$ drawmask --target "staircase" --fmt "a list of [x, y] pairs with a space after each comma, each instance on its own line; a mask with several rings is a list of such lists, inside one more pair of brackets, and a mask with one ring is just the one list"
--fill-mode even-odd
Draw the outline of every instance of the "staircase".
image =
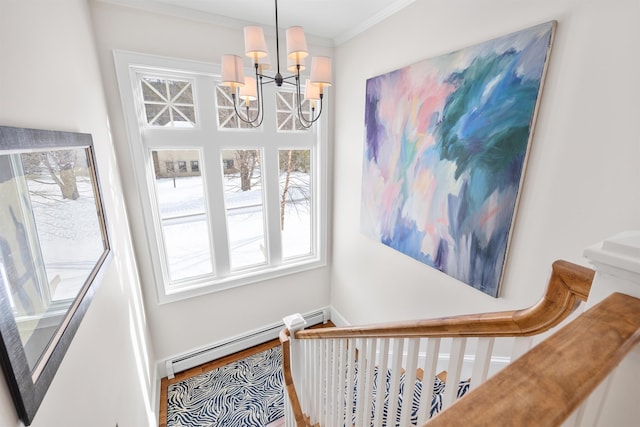
[[614, 294], [583, 314], [595, 271], [564, 261], [555, 261], [545, 296], [531, 308], [521, 310], [357, 327], [302, 330], [292, 321], [280, 335], [284, 359], [283, 369], [288, 399], [286, 426], [366, 426], [533, 425], [582, 425], [586, 406], [579, 406], [590, 394], [602, 393], [607, 390], [598, 386], [640, 339], [640, 299], [621, 294]]

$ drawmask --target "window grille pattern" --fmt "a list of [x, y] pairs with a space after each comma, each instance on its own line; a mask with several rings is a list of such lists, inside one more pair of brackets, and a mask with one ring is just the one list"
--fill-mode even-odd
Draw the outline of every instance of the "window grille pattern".
[[[276, 110], [277, 130], [280, 132], [291, 132], [306, 131], [297, 118], [297, 108], [296, 95], [294, 92], [282, 91], [276, 91]], [[301, 111], [308, 117], [310, 117], [310, 106], [309, 101], [303, 99]]]
[[145, 120], [148, 125], [170, 127], [192, 127], [196, 124], [194, 100], [191, 83], [187, 81], [175, 80], [161, 78], [143, 77], [141, 80], [141, 85], [145, 114]]
[[[251, 125], [238, 119], [235, 113], [232, 96], [231, 87], [219, 85], [216, 88], [216, 96], [218, 123], [218, 127], [221, 129], [254, 129]], [[255, 101], [250, 104], [249, 113], [253, 118], [257, 113], [257, 104]], [[238, 99], [238, 110], [242, 113], [246, 114], [246, 105], [244, 101]]]

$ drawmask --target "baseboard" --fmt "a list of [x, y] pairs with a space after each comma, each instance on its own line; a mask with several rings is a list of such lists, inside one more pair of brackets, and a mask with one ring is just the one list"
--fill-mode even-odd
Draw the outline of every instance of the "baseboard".
[[[263, 343], [278, 338], [279, 333], [284, 327], [284, 322], [278, 322], [261, 328], [246, 332], [240, 335], [221, 341], [212, 344], [202, 348], [196, 349], [181, 355], [174, 356], [162, 362], [159, 368], [162, 377], [166, 376], [170, 379], [174, 378], [175, 373], [183, 371]], [[302, 315], [306, 321], [308, 326], [324, 323], [329, 320], [330, 312], [328, 308], [323, 308]]]
[[347, 327], [352, 325], [332, 306], [329, 306], [330, 314], [330, 318], [333, 323], [338, 327]]

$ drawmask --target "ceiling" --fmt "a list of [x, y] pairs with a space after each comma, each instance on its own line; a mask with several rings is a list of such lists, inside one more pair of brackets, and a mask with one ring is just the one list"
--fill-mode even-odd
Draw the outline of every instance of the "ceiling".
[[[333, 41], [334, 44], [339, 44], [349, 39], [410, 4], [416, 0], [278, 0], [278, 11], [279, 29], [295, 25], [302, 26], [307, 34]], [[256, 23], [267, 26], [275, 26], [275, 0], [101, 0], [109, 2], [168, 13], [185, 14], [203, 13], [225, 17], [244, 22]]]

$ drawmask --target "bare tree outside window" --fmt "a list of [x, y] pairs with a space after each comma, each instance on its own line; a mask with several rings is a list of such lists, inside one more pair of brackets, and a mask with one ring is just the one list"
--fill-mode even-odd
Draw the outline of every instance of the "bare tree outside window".
[[256, 170], [256, 167], [260, 165], [260, 154], [258, 150], [237, 150], [234, 152], [235, 160], [235, 165], [239, 172], [240, 176], [241, 191], [250, 191], [252, 186], [252, 180], [257, 181], [261, 180], [259, 176], [255, 177], [254, 174]]
[[310, 150], [282, 150], [279, 155], [280, 171], [281, 180], [280, 221], [281, 230], [284, 230], [286, 208], [288, 203], [296, 210], [301, 206], [310, 207], [310, 185], [309, 181], [310, 161]]

